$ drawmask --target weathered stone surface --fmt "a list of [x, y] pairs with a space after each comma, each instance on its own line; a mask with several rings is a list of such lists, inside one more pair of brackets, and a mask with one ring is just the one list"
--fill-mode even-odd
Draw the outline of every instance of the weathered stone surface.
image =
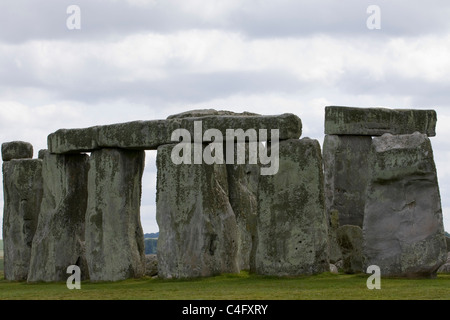
[[158, 275], [158, 262], [157, 255], [155, 254], [151, 254], [149, 255], [145, 255], [145, 262], [146, 268], [145, 275], [149, 277], [154, 277]]
[[447, 251], [450, 252], [450, 237], [445, 236], [447, 237], [445, 237], [447, 246]]
[[405, 109], [371, 108], [363, 108], [332, 106], [325, 107], [325, 134], [340, 135], [361, 135], [380, 136], [385, 133], [398, 134], [411, 134], [417, 131], [432, 137], [436, 135], [435, 130], [437, 119], [437, 113], [433, 110]]
[[348, 136], [326, 135], [324, 139], [323, 148], [323, 154], [325, 185], [325, 200], [328, 216], [333, 209], [339, 211], [339, 225], [356, 225], [362, 228], [364, 215], [365, 197], [365, 191], [368, 179], [368, 155], [370, 151], [372, 139], [370, 136]]
[[88, 177], [88, 201], [86, 215], [86, 256], [91, 281], [116, 281], [131, 278], [138, 278], [143, 276], [145, 272], [145, 259], [144, 236], [140, 220], [140, 209], [142, 186], [142, 178], [145, 162], [145, 152], [114, 149], [103, 149], [92, 152], [90, 159], [90, 167]]
[[341, 249], [342, 255], [342, 262], [343, 260], [342, 268], [345, 273], [351, 273], [349, 274], [364, 272], [363, 267], [363, 257], [362, 252], [363, 238], [363, 234], [362, 230], [359, 226], [351, 225], [345, 225], [338, 228], [337, 233], [337, 241]]
[[336, 210], [331, 210], [328, 215], [329, 222], [328, 229], [329, 254], [329, 257], [330, 263], [335, 263], [338, 261], [342, 260], [342, 252], [337, 240], [337, 231], [340, 225], [339, 224], [339, 212]]
[[9, 161], [15, 159], [31, 159], [33, 156], [33, 147], [30, 143], [21, 141], [12, 141], [14, 142], [10, 142], [4, 143], [2, 145], [2, 160], [5, 161]]
[[12, 160], [3, 163], [3, 179], [4, 201], [3, 229], [4, 249], [4, 275], [6, 280], [17, 281], [26, 280], [30, 263], [32, 242], [36, 229], [43, 190], [42, 179], [42, 160], [37, 160], [26, 159], [22, 160]]
[[169, 116], [167, 119], [183, 118], [194, 117], [199, 117], [215, 115], [216, 116], [223, 115], [244, 116], [260, 116], [260, 114], [253, 113], [244, 111], [245, 112], [239, 113], [225, 110], [205, 109], [195, 109], [197, 110], [192, 110]]
[[157, 220], [160, 231], [158, 242], [158, 276], [164, 278], [185, 278], [210, 276], [222, 273], [235, 273], [239, 271], [237, 259], [238, 245], [238, 234], [236, 218], [229, 202], [228, 186], [226, 165], [188, 164], [175, 165], [171, 159], [172, 145], [163, 145], [158, 148], [157, 163], [158, 174], [157, 183]]
[[[248, 157], [248, 144], [246, 144], [246, 164], [234, 164], [226, 165], [228, 180], [229, 200], [236, 217], [239, 235], [238, 248], [238, 262], [240, 270], [255, 270], [254, 260], [256, 247], [257, 229], [256, 231], [258, 182], [260, 174], [260, 164], [250, 164]], [[237, 154], [237, 149], [235, 146], [235, 154]]]
[[44, 156], [42, 162], [43, 194], [38, 223], [32, 246], [30, 266], [28, 277], [28, 282], [45, 281], [43, 282], [63, 281], [67, 280], [67, 268], [72, 265], [80, 266], [82, 279], [86, 279], [88, 275], [84, 252], [84, 219], [87, 201], [87, 187], [88, 155], [54, 155], [47, 152]]
[[314, 274], [329, 271], [328, 235], [327, 230], [328, 220], [325, 213], [322, 162], [320, 146], [317, 140], [306, 138], [299, 140], [288, 140], [279, 142], [279, 171], [276, 175], [261, 176], [259, 181], [257, 226], [258, 234], [258, 242], [255, 260], [257, 274], [284, 276], [289, 275]]
[[445, 263], [438, 269], [437, 273], [450, 273], [450, 252], [448, 252], [447, 257], [447, 259]]
[[434, 276], [439, 266], [445, 262], [446, 256], [446, 248], [440, 197], [435, 165], [430, 141], [425, 134], [415, 133], [408, 135], [395, 135], [386, 134], [381, 137], [373, 139], [372, 151], [370, 160], [371, 176], [368, 187], [363, 228], [364, 238], [364, 254], [366, 266], [373, 265], [378, 265], [381, 269], [382, 276], [427, 277]]
[[194, 124], [197, 120], [202, 122], [202, 138], [205, 131], [209, 129], [216, 129], [220, 131], [225, 139], [227, 129], [241, 129], [245, 131], [249, 129], [255, 129], [257, 133], [259, 129], [267, 129], [270, 138], [271, 129], [279, 129], [279, 140], [301, 137], [302, 124], [300, 118], [292, 114], [283, 114], [275, 116], [256, 116], [228, 115], [176, 118], [164, 120], [138, 121], [79, 129], [61, 129], [48, 136], [48, 147], [51, 153], [63, 154], [68, 153], [88, 152], [102, 148], [120, 148], [138, 150], [156, 150], [159, 145], [178, 143], [171, 141], [172, 133], [177, 129], [186, 129], [191, 135], [192, 142], [194, 138]]
[[330, 264], [330, 272], [334, 274], [338, 274], [339, 272], [338, 267], [334, 264]]
[[98, 134], [99, 126], [92, 127], [83, 129], [61, 129], [51, 134], [47, 138], [48, 150], [52, 153], [60, 154], [69, 153], [89, 152], [95, 150], [99, 148], [98, 143]]

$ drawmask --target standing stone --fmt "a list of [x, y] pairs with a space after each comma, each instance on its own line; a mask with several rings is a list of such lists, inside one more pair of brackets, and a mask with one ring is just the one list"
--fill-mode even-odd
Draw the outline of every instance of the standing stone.
[[4, 143], [2, 145], [2, 160], [5, 161], [9, 161], [15, 159], [31, 159], [33, 156], [33, 147], [30, 143], [21, 141], [12, 141], [14, 142], [10, 142]]
[[157, 220], [160, 231], [158, 242], [158, 275], [163, 278], [184, 278], [213, 276], [222, 273], [235, 273], [239, 271], [237, 259], [238, 243], [238, 234], [236, 218], [229, 202], [227, 171], [225, 164], [181, 164], [177, 165], [172, 162], [171, 155], [174, 145], [163, 145], [158, 148], [157, 163], [158, 172], [157, 187]]
[[373, 139], [371, 158], [370, 162], [371, 174], [366, 201], [363, 231], [364, 237], [364, 253], [366, 266], [377, 265], [381, 268], [381, 276], [427, 277], [434, 276], [437, 270], [446, 260], [446, 248], [440, 197], [436, 171], [431, 144], [426, 135], [418, 133], [406, 135], [394, 135], [386, 134], [381, 137]]
[[[246, 157], [245, 164], [236, 164], [238, 160], [234, 159], [234, 164], [226, 164], [228, 179], [229, 201], [234, 212], [235, 213], [239, 236], [238, 247], [238, 262], [240, 270], [255, 270], [254, 260], [256, 247], [257, 229], [256, 231], [257, 209], [257, 202], [258, 184], [260, 173], [260, 164], [249, 164], [249, 144], [245, 143]], [[235, 145], [235, 156], [237, 153], [237, 148]], [[260, 142], [259, 147], [265, 148]]]
[[140, 210], [142, 186], [142, 178], [145, 162], [145, 151], [130, 151], [118, 149], [102, 149], [91, 153], [88, 181], [88, 202], [86, 216], [86, 255], [91, 281], [117, 281], [132, 278], [138, 278], [145, 275], [145, 259], [144, 236], [140, 218]]
[[67, 268], [72, 265], [80, 266], [82, 279], [87, 278], [87, 273], [84, 251], [84, 219], [87, 201], [87, 186], [88, 156], [83, 154], [77, 155], [55, 155], [47, 152], [43, 154], [42, 166], [43, 188], [43, 198], [40, 208], [39, 219], [36, 232], [33, 240], [30, 267], [28, 275], [28, 282], [35, 282], [42, 281], [46, 282], [63, 281], [68, 279]]
[[362, 228], [364, 215], [365, 199], [365, 192], [368, 180], [368, 156], [370, 152], [372, 138], [369, 136], [348, 136], [326, 135], [324, 139], [323, 150], [324, 171], [325, 183], [325, 200], [327, 212], [330, 217], [331, 210], [337, 210], [339, 213], [339, 225], [355, 225]]
[[259, 183], [257, 228], [258, 232], [258, 243], [255, 261], [257, 274], [284, 276], [291, 275], [315, 274], [329, 271], [329, 262], [327, 226], [328, 222], [324, 206], [324, 195], [322, 161], [320, 146], [317, 140], [306, 138], [300, 140], [294, 139], [279, 142], [279, 170], [277, 174], [268, 176], [261, 176]]
[[4, 275], [6, 280], [17, 281], [21, 281], [26, 280], [30, 263], [32, 241], [35, 234], [42, 197], [43, 182], [42, 181], [42, 160], [23, 159], [25, 160], [13, 160], [3, 163], [4, 212], [3, 219], [4, 259]]
[[343, 261], [342, 266], [343, 272], [352, 274], [364, 272], [363, 267], [363, 257], [362, 252], [363, 238], [363, 234], [362, 230], [359, 226], [351, 225], [345, 225], [337, 228], [337, 241], [340, 247], [342, 254], [342, 259]]

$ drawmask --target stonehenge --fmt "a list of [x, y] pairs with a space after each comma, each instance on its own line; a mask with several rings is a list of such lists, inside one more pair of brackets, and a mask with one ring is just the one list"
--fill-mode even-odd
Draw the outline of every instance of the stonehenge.
[[47, 282], [66, 281], [66, 268], [73, 265], [80, 267], [82, 279], [92, 281], [116, 281], [148, 275], [140, 210], [146, 150], [157, 150], [157, 172], [156, 217], [160, 232], [157, 257], [158, 277], [166, 279], [205, 277], [245, 270], [261, 275], [282, 276], [310, 275], [330, 271], [330, 263], [335, 263], [348, 273], [364, 272], [369, 265], [379, 265], [383, 276], [416, 277], [433, 277], [447, 258], [440, 195], [430, 138], [434, 136], [437, 117], [435, 110], [340, 107], [325, 107], [325, 135], [322, 148], [318, 140], [302, 137], [302, 120], [294, 114], [264, 115], [207, 109], [186, 111], [161, 120], [137, 121], [78, 129], [61, 129], [47, 136], [48, 149], [39, 151], [38, 159], [33, 159], [33, 145], [19, 140], [2, 144], [4, 205], [3, 232], [5, 247], [5, 278], [12, 281]]

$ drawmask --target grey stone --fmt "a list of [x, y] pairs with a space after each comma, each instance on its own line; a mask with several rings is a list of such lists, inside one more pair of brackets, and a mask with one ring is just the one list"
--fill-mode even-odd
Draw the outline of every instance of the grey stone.
[[331, 210], [329, 214], [328, 215], [329, 220], [328, 231], [329, 253], [329, 257], [330, 263], [335, 263], [338, 261], [342, 260], [342, 252], [337, 240], [337, 231], [340, 225], [339, 224], [339, 212], [336, 210]]
[[[250, 164], [248, 156], [249, 148], [246, 143], [246, 155], [245, 164], [232, 164], [226, 165], [228, 180], [229, 200], [236, 217], [239, 235], [238, 250], [238, 262], [240, 270], [255, 270], [254, 260], [256, 247], [257, 232], [256, 228], [258, 192], [258, 184], [260, 173], [260, 164]], [[235, 154], [237, 154], [237, 149], [235, 145]], [[264, 147], [261, 143], [260, 147]]]
[[372, 138], [369, 136], [348, 136], [326, 135], [324, 139], [323, 148], [324, 173], [325, 181], [325, 197], [326, 209], [329, 215], [332, 210], [337, 210], [339, 213], [339, 221], [340, 225], [356, 225], [362, 228], [364, 215], [365, 197], [365, 192], [368, 180], [368, 156], [370, 152]]
[[[328, 234], [328, 220], [325, 213], [322, 162], [320, 146], [317, 140], [305, 138], [300, 140], [293, 139], [279, 142], [279, 172], [274, 175], [260, 176], [258, 198], [258, 216], [257, 220], [258, 240], [255, 261], [257, 274], [282, 276], [312, 274], [329, 271]], [[272, 144], [269, 148], [273, 150]]]
[[88, 155], [54, 155], [47, 152], [44, 156], [42, 162], [43, 194], [38, 223], [32, 246], [30, 266], [28, 277], [28, 282], [37, 282], [42, 281], [46, 282], [63, 281], [68, 279], [67, 268], [72, 265], [80, 266], [82, 279], [86, 279], [88, 275], [84, 251], [84, 219], [87, 201], [87, 187]]
[[90, 159], [90, 167], [88, 177], [88, 201], [86, 215], [86, 256], [91, 281], [117, 281], [132, 278], [138, 278], [145, 275], [145, 259], [144, 236], [140, 218], [140, 210], [142, 187], [142, 178], [145, 162], [145, 152], [114, 149], [103, 149], [92, 152]]
[[21, 141], [12, 141], [14, 142], [10, 142], [4, 143], [2, 145], [2, 160], [5, 161], [9, 161], [15, 159], [31, 159], [33, 156], [33, 147], [30, 143]]
[[218, 116], [223, 115], [244, 116], [260, 116], [259, 114], [243, 111], [245, 112], [239, 113], [225, 110], [205, 109], [195, 109], [197, 110], [192, 110], [169, 116], [167, 119], [185, 118], [196, 117], [210, 116], [213, 115]]
[[325, 108], [325, 134], [342, 135], [361, 135], [380, 136], [385, 133], [398, 134], [411, 134], [417, 131], [431, 137], [436, 135], [435, 131], [437, 119], [437, 113], [433, 110], [405, 109], [371, 108], [362, 108], [335, 106], [329, 106]]
[[445, 239], [446, 239], [447, 251], [450, 252], [450, 237], [446, 236]]
[[447, 259], [445, 263], [438, 269], [437, 273], [450, 273], [450, 252], [448, 252], [447, 257]]
[[339, 272], [338, 267], [334, 264], [330, 264], [330, 272], [334, 274], [338, 274]]
[[362, 252], [363, 240], [363, 234], [362, 230], [359, 226], [351, 225], [345, 225], [338, 228], [337, 233], [337, 241], [341, 249], [342, 255], [342, 262], [343, 260], [342, 268], [345, 273], [351, 273], [349, 274], [364, 272], [363, 267], [363, 256]]
[[149, 255], [145, 255], [145, 264], [146, 268], [145, 275], [149, 277], [154, 277], [158, 275], [158, 262], [157, 255], [155, 254], [151, 254]]
[[163, 145], [158, 148], [157, 163], [158, 174], [157, 181], [157, 221], [159, 226], [160, 234], [158, 241], [158, 276], [164, 278], [184, 278], [203, 277], [226, 273], [239, 273], [237, 258], [238, 248], [238, 232], [236, 218], [229, 201], [227, 174], [226, 165], [214, 164], [184, 164], [176, 165], [172, 162], [171, 155], [174, 145]]
[[3, 218], [4, 260], [4, 275], [6, 280], [17, 281], [22, 281], [27, 279], [31, 256], [31, 251], [32, 241], [35, 234], [37, 224], [43, 189], [42, 174], [42, 160], [22, 159], [24, 160], [13, 160], [3, 163], [4, 212]]
[[48, 148], [49, 152], [59, 154], [71, 153], [90, 152], [94, 150], [99, 149], [98, 142], [98, 134], [99, 126], [94, 126], [96, 127], [92, 127], [81, 129], [60, 129], [53, 133], [48, 136], [47, 139]]
[[38, 151], [38, 159], [39, 159], [43, 160], [45, 156], [48, 151], [47, 149], [42, 149]]
[[380, 267], [382, 276], [425, 277], [433, 277], [440, 265], [444, 263], [446, 258], [446, 250], [441, 203], [436, 171], [431, 144], [429, 139], [425, 134], [415, 133], [408, 135], [394, 135], [386, 134], [373, 140], [370, 162], [371, 173], [367, 193], [363, 230], [364, 238], [364, 256], [366, 266], [376, 265]]
[[257, 116], [227, 115], [177, 118], [165, 120], [137, 121], [93, 127], [82, 129], [61, 129], [48, 136], [48, 147], [50, 152], [60, 154], [68, 153], [89, 152], [102, 148], [120, 148], [138, 150], [156, 150], [159, 145], [178, 143], [171, 140], [173, 132], [177, 129], [186, 129], [190, 134], [193, 143], [195, 122], [202, 121], [202, 138], [205, 131], [209, 129], [216, 129], [221, 132], [225, 141], [227, 129], [241, 129], [245, 131], [252, 128], [258, 133], [260, 129], [267, 129], [270, 140], [271, 129], [279, 129], [279, 140], [301, 137], [302, 121], [294, 114], [284, 114], [273, 116]]

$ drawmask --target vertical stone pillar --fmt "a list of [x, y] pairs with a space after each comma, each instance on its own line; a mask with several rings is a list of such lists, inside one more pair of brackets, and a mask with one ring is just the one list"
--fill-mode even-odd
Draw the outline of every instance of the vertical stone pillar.
[[4, 261], [4, 275], [6, 280], [15, 281], [22, 281], [27, 279], [30, 262], [32, 241], [35, 234], [38, 218], [40, 205], [42, 198], [42, 161], [37, 159], [31, 159], [33, 154], [33, 150], [30, 144], [22, 142], [11, 142], [2, 145], [3, 173], [4, 204], [3, 221]]
[[[235, 273], [239, 271], [237, 259], [238, 237], [236, 218], [230, 204], [228, 194], [227, 170], [225, 164], [192, 164], [181, 164], [177, 165], [172, 162], [171, 155], [174, 145], [163, 145], [158, 148], [157, 163], [158, 174], [157, 187], [157, 220], [160, 230], [160, 236], [158, 240], [158, 262], [159, 276], [163, 278], [180, 278], [203, 277], [215, 275], [222, 273]], [[193, 144], [191, 150], [195, 150]]]
[[417, 132], [413, 134], [397, 135], [386, 134], [373, 140], [370, 162], [371, 171], [366, 200], [363, 233], [364, 242], [363, 251], [366, 265], [377, 265], [381, 268], [381, 276], [428, 277], [433, 277], [440, 265], [444, 264], [447, 256], [440, 196], [435, 165], [430, 140], [426, 135]]
[[258, 243], [255, 260], [257, 273], [267, 275], [274, 275], [278, 276], [312, 274], [329, 271], [328, 238], [327, 232], [328, 224], [324, 206], [324, 196], [322, 162], [321, 152], [319, 143], [315, 140], [305, 138], [300, 140], [295, 139], [280, 141], [279, 146], [279, 171], [276, 175], [261, 176], [259, 182], [257, 230], [258, 230]]
[[88, 275], [85, 258], [84, 237], [84, 219], [87, 201], [87, 187], [88, 155], [83, 154], [65, 155], [52, 154], [48, 152], [41, 152], [42, 162], [43, 196], [40, 208], [39, 219], [36, 232], [33, 240], [30, 265], [28, 276], [28, 282], [35, 282], [42, 281], [46, 282], [63, 281], [67, 280], [67, 268], [72, 265], [80, 266], [82, 279], [86, 279]]
[[324, 139], [323, 148], [323, 154], [325, 185], [325, 200], [327, 213], [329, 217], [333, 210], [338, 210], [339, 222], [340, 225], [355, 225], [362, 228], [364, 216], [365, 196], [365, 192], [368, 180], [368, 157], [370, 150], [372, 140], [371, 136], [331, 135], [326, 135]]
[[145, 275], [145, 260], [144, 235], [140, 220], [140, 210], [142, 187], [142, 179], [145, 163], [145, 152], [119, 149], [102, 149], [91, 152], [88, 180], [88, 202], [86, 216], [86, 255], [91, 281], [117, 281], [129, 278], [138, 278]]
[[[246, 156], [245, 159], [245, 164], [237, 164], [236, 158], [233, 164], [226, 164], [227, 173], [229, 196], [230, 203], [236, 217], [236, 221], [238, 229], [238, 264], [240, 270], [249, 270], [254, 271], [255, 267], [254, 262], [255, 253], [257, 242], [257, 229], [256, 229], [258, 193], [258, 184], [260, 173], [260, 164], [249, 164], [249, 151], [257, 154], [257, 150], [250, 151], [248, 143], [245, 143]], [[257, 148], [264, 148], [263, 143], [258, 143]], [[237, 153], [237, 149], [235, 144], [235, 156]], [[225, 158], [227, 156], [225, 151]]]

